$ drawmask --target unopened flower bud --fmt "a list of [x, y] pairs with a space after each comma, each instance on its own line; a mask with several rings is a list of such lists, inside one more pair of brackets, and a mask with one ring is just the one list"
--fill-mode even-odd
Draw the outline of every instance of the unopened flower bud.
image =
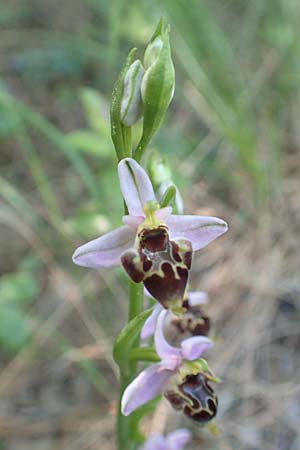
[[146, 71], [142, 81], [141, 92], [144, 108], [143, 134], [136, 150], [136, 159], [140, 159], [146, 146], [147, 146], [156, 131], [160, 125], [174, 93], [175, 79], [174, 67], [172, 62], [169, 39], [169, 28], [162, 18], [145, 52], [144, 63]]
[[129, 54], [125, 63], [114, 86], [112, 94], [111, 103], [111, 109], [110, 113], [111, 119], [111, 135], [115, 148], [119, 160], [120, 160], [127, 156], [131, 156], [132, 149], [130, 144], [131, 140], [131, 128], [126, 125], [122, 122], [121, 117], [121, 106], [124, 96], [124, 90], [125, 88], [124, 81], [129, 69], [131, 66], [135, 56], [136, 49], [132, 49]]
[[140, 60], [136, 60], [129, 68], [124, 78], [123, 98], [122, 96], [120, 115], [121, 122], [128, 127], [133, 125], [142, 117], [143, 113], [143, 105], [141, 95], [141, 89], [142, 79], [144, 75], [145, 71]]
[[163, 46], [163, 41], [160, 35], [153, 40], [150, 43], [147, 47], [145, 51], [144, 58], [144, 65], [147, 70], [155, 61], [156, 61]]
[[[144, 57], [144, 64], [146, 71], [141, 87], [142, 91], [142, 96], [144, 103], [156, 109], [156, 113], [163, 115], [169, 105], [174, 93], [175, 83], [174, 67], [171, 57], [169, 38], [169, 27], [164, 24], [163, 19], [159, 24], [157, 29], [151, 41], [146, 49]], [[151, 100], [151, 93], [156, 94]]]
[[172, 205], [174, 214], [183, 214], [183, 201], [179, 191], [177, 187], [173, 182], [172, 177], [172, 172], [168, 162], [166, 158], [158, 154], [159, 153], [152, 152], [151, 157], [149, 160], [148, 166], [150, 177], [155, 189], [158, 198], [162, 207]]

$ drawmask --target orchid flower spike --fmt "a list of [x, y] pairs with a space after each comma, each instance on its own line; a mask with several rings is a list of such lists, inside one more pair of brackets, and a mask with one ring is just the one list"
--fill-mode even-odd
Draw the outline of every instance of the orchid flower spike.
[[[195, 317], [197, 321], [191, 321], [195, 318], [192, 316], [199, 316], [196, 312], [200, 311], [199, 307], [207, 303], [208, 303], [208, 296], [206, 292], [202, 291], [188, 291], [185, 298], [182, 306], [186, 309], [186, 313], [185, 313], [179, 317], [173, 315], [173, 324], [182, 328], [187, 328], [183, 326], [183, 321], [189, 321], [189, 328], [194, 327], [194, 333], [190, 328], [191, 335], [207, 335], [204, 328], [207, 328], [208, 322], [208, 318], [201, 315], [201, 317]], [[141, 339], [147, 339], [154, 335], [156, 327], [158, 317], [160, 313], [164, 308], [158, 303], [154, 307], [153, 311], [149, 317], [147, 318], [141, 331]], [[145, 295], [148, 297], [152, 297], [147, 290], [145, 290]]]
[[167, 309], [171, 304], [181, 306], [187, 282], [192, 259], [192, 252], [199, 250], [227, 231], [227, 225], [223, 220], [213, 217], [190, 215], [171, 215], [173, 209], [169, 206], [161, 208], [155, 196], [152, 184], [147, 174], [141, 166], [132, 158], [126, 158], [120, 161], [118, 168], [121, 189], [129, 214], [123, 217], [123, 226], [81, 246], [76, 250], [73, 256], [74, 263], [81, 266], [96, 268], [116, 266], [122, 264], [130, 277], [136, 282], [143, 282], [154, 298]]
[[[140, 406], [148, 402], [160, 394], [164, 392], [181, 395], [177, 387], [181, 385], [189, 375], [197, 376], [203, 373], [203, 368], [202, 361], [199, 359], [203, 352], [212, 347], [213, 343], [209, 338], [202, 336], [197, 336], [182, 340], [180, 348], [171, 346], [166, 340], [163, 331], [164, 323], [168, 311], [164, 310], [159, 315], [154, 339], [156, 352], [162, 360], [159, 363], [153, 364], [148, 367], [137, 376], [125, 390], [121, 402], [122, 413], [127, 416]], [[181, 410], [186, 402], [190, 405], [197, 404], [198, 409], [203, 408], [207, 409], [206, 403], [202, 404], [202, 399], [198, 399], [196, 391], [196, 399], [194, 402], [190, 400], [189, 393], [182, 395]], [[176, 401], [178, 402], [177, 396]]]
[[153, 435], [148, 439], [140, 450], [183, 450], [186, 445], [191, 439], [191, 433], [186, 429], [179, 429], [164, 437], [160, 434]]

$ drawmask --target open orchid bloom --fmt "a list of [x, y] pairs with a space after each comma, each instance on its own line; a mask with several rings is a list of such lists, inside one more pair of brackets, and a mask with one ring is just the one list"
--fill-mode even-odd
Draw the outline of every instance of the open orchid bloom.
[[[206, 292], [202, 291], [189, 291], [186, 295], [186, 297], [183, 302], [183, 305], [186, 310], [186, 314], [183, 314], [179, 317], [173, 315], [173, 319], [172, 323], [178, 328], [178, 331], [184, 332], [183, 328], [192, 327], [192, 325], [195, 329], [195, 333], [190, 330], [192, 335], [206, 335], [204, 328], [205, 325], [206, 329], [208, 323], [207, 318], [203, 318], [203, 315], [200, 319], [198, 316], [195, 324], [195, 314], [201, 305], [208, 303], [208, 296]], [[141, 331], [141, 338], [146, 339], [153, 335], [155, 331], [158, 317], [163, 308], [160, 304], [156, 304], [154, 308], [152, 313], [145, 322], [143, 327]], [[151, 297], [151, 295], [145, 290], [146, 296]], [[186, 327], [184, 324], [186, 321]]]
[[179, 429], [164, 437], [160, 434], [155, 434], [149, 438], [141, 449], [142, 450], [183, 450], [186, 445], [191, 439], [191, 433], [186, 429]]
[[174, 392], [172, 380], [179, 376], [181, 384], [182, 378], [182, 373], [185, 376], [192, 371], [198, 373], [197, 361], [204, 351], [212, 347], [213, 343], [209, 338], [202, 336], [197, 336], [182, 340], [180, 348], [171, 346], [166, 340], [163, 331], [165, 319], [169, 311], [163, 310], [158, 317], [157, 325], [154, 338], [156, 351], [161, 359], [160, 363], [153, 364], [148, 367], [137, 376], [125, 390], [122, 399], [122, 413], [127, 416], [140, 406], [146, 403], [165, 391]]
[[73, 261], [78, 265], [95, 268], [110, 267], [122, 264], [129, 275], [135, 282], [143, 282], [154, 298], [160, 302], [167, 309], [170, 303], [181, 305], [188, 278], [188, 274], [192, 260], [192, 252], [202, 248], [227, 231], [227, 225], [223, 220], [213, 217], [190, 215], [172, 215], [172, 207], [161, 208], [156, 199], [150, 179], [142, 167], [133, 158], [126, 158], [119, 162], [118, 169], [121, 189], [129, 214], [123, 217], [124, 225], [78, 248], [73, 255]]

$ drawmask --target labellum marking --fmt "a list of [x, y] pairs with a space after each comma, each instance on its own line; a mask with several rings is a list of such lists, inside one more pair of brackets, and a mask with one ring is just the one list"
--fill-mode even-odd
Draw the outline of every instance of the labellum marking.
[[209, 317], [204, 315], [200, 307], [198, 306], [190, 306], [187, 299], [185, 300], [182, 306], [187, 310], [184, 314], [179, 317], [174, 318], [171, 323], [179, 332], [183, 334], [187, 332], [193, 336], [208, 336], [210, 328], [210, 321]]
[[165, 308], [181, 306], [183, 301], [184, 295], [192, 260], [192, 247], [190, 242], [184, 239], [170, 240], [167, 225], [161, 224], [151, 227], [141, 226], [140, 230], [137, 236], [137, 244], [136, 249], [132, 249], [123, 253], [121, 260], [123, 266], [131, 278], [136, 282], [143, 281], [145, 286], [155, 299], [159, 301]]
[[184, 414], [194, 420], [200, 423], [206, 423], [213, 419], [217, 415], [218, 401], [217, 396], [213, 390], [209, 385], [206, 377], [201, 373], [194, 375], [187, 375], [182, 383], [178, 385], [176, 390], [170, 390], [165, 393], [165, 396], [176, 410], [183, 410]]

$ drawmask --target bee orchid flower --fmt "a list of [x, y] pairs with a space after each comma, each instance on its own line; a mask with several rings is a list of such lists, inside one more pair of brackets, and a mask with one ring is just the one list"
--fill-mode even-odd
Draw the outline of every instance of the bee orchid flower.
[[157, 325], [154, 337], [155, 347], [157, 353], [162, 360], [158, 363], [152, 364], [140, 373], [125, 390], [122, 399], [122, 413], [127, 416], [140, 406], [148, 402], [162, 393], [167, 392], [174, 392], [174, 382], [177, 383], [177, 378], [181, 379], [191, 372], [199, 373], [197, 363], [202, 353], [213, 346], [213, 342], [208, 338], [204, 336], [196, 336], [183, 340], [180, 347], [174, 347], [168, 343], [164, 335], [163, 331], [165, 319], [169, 311], [163, 310], [158, 317]]
[[145, 286], [154, 298], [160, 302], [167, 309], [171, 304], [181, 306], [191, 266], [193, 252], [201, 249], [228, 230], [227, 225], [223, 220], [213, 217], [190, 215], [173, 215], [171, 206], [161, 208], [155, 196], [152, 184], [147, 174], [139, 164], [131, 158], [125, 158], [119, 162], [118, 170], [121, 190], [129, 213], [122, 218], [124, 225], [104, 235], [81, 246], [74, 252], [73, 259], [74, 263], [81, 266], [96, 268], [119, 266], [121, 263], [133, 281], [138, 282], [143, 281]]

